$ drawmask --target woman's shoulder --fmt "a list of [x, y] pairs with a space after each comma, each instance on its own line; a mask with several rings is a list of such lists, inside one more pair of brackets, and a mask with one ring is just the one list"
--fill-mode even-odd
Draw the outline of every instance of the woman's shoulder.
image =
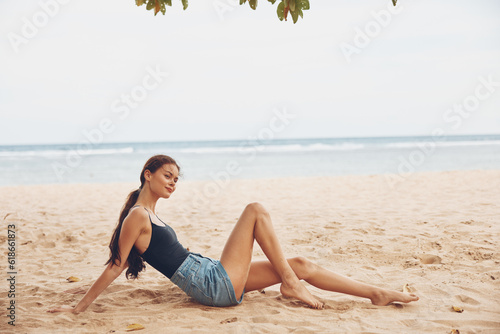
[[130, 222], [136, 224], [146, 223], [149, 222], [149, 217], [148, 213], [145, 209], [144, 207], [139, 206], [135, 206], [130, 209], [129, 212], [125, 218], [124, 223]]

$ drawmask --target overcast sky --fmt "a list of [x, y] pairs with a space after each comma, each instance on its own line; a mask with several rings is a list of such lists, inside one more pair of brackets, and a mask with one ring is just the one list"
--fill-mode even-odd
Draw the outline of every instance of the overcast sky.
[[235, 0], [191, 1], [187, 10], [183, 12], [180, 0], [175, 0], [164, 16], [136, 6], [134, 0], [85, 1], [81, 0], [41, 0], [37, 1], [0, 1], [0, 144], [63, 143], [78, 142], [86, 138], [85, 134], [101, 128], [105, 142], [245, 139], [270, 126], [276, 110], [293, 115], [288, 124], [273, 132], [276, 138], [289, 138], [430, 135], [435, 128], [442, 128], [446, 134], [500, 134], [500, 1], [496, 0], [400, 0], [395, 10], [390, 0], [310, 0], [311, 7], [297, 23], [278, 21], [275, 5], [262, 0], [255, 11]]

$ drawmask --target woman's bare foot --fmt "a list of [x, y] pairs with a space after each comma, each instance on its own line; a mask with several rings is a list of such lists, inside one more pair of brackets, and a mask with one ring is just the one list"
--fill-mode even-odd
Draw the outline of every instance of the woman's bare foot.
[[414, 301], [418, 301], [419, 297], [414, 294], [410, 294], [397, 291], [393, 290], [379, 289], [374, 292], [374, 296], [371, 299], [372, 304], [377, 305], [384, 306], [389, 304], [393, 302], [397, 302], [408, 303]]
[[281, 285], [280, 290], [283, 296], [288, 297], [292, 297], [300, 300], [308, 304], [311, 308], [318, 309], [322, 309], [324, 306], [324, 304], [313, 297], [306, 287], [303, 286], [296, 276], [295, 279], [284, 280]]

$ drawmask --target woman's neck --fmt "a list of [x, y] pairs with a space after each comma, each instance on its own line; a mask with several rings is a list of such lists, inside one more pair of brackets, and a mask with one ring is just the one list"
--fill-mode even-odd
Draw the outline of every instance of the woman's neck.
[[135, 205], [140, 205], [151, 211], [151, 212], [155, 213], [155, 209], [157, 201], [158, 201], [159, 197], [155, 195], [147, 188], [143, 188], [140, 193], [136, 202]]

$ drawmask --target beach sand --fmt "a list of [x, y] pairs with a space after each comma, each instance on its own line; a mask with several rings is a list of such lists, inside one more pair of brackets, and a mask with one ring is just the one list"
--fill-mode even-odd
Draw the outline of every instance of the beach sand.
[[[87, 184], [0, 187], [2, 274], [0, 333], [124, 333], [127, 325], [134, 323], [142, 324], [146, 333], [445, 333], [457, 328], [462, 333], [500, 333], [500, 171], [417, 172], [393, 184], [385, 175], [239, 180], [223, 183], [181, 180], [171, 199], [158, 201], [157, 214], [175, 229], [181, 243], [192, 251], [218, 259], [228, 235], [245, 206], [251, 202], [261, 202], [268, 210], [287, 257], [304, 256], [318, 264], [351, 278], [383, 287], [401, 290], [406, 283], [420, 296], [420, 301], [403, 305], [375, 306], [366, 299], [320, 290], [305, 283], [313, 294], [326, 304], [324, 310], [309, 309], [298, 301], [282, 298], [277, 285], [260, 292], [247, 292], [241, 305], [228, 308], [212, 308], [195, 303], [164, 276], [148, 265], [138, 280], [128, 280], [122, 275], [114, 282], [82, 314], [46, 313], [46, 309], [63, 304], [75, 305], [83, 296], [62, 292], [73, 287], [89, 287], [100, 275], [108, 256], [108, 244], [125, 198], [138, 184]], [[16, 265], [15, 299], [8, 298], [7, 267], [7, 224], [14, 224], [16, 232]], [[6, 301], [15, 300], [15, 327], [10, 327]], [[256, 246], [254, 250], [255, 259], [263, 259], [263, 252]], [[68, 276], [78, 276], [82, 281], [71, 283], [65, 281]], [[454, 305], [465, 309], [461, 314], [451, 310]]]

